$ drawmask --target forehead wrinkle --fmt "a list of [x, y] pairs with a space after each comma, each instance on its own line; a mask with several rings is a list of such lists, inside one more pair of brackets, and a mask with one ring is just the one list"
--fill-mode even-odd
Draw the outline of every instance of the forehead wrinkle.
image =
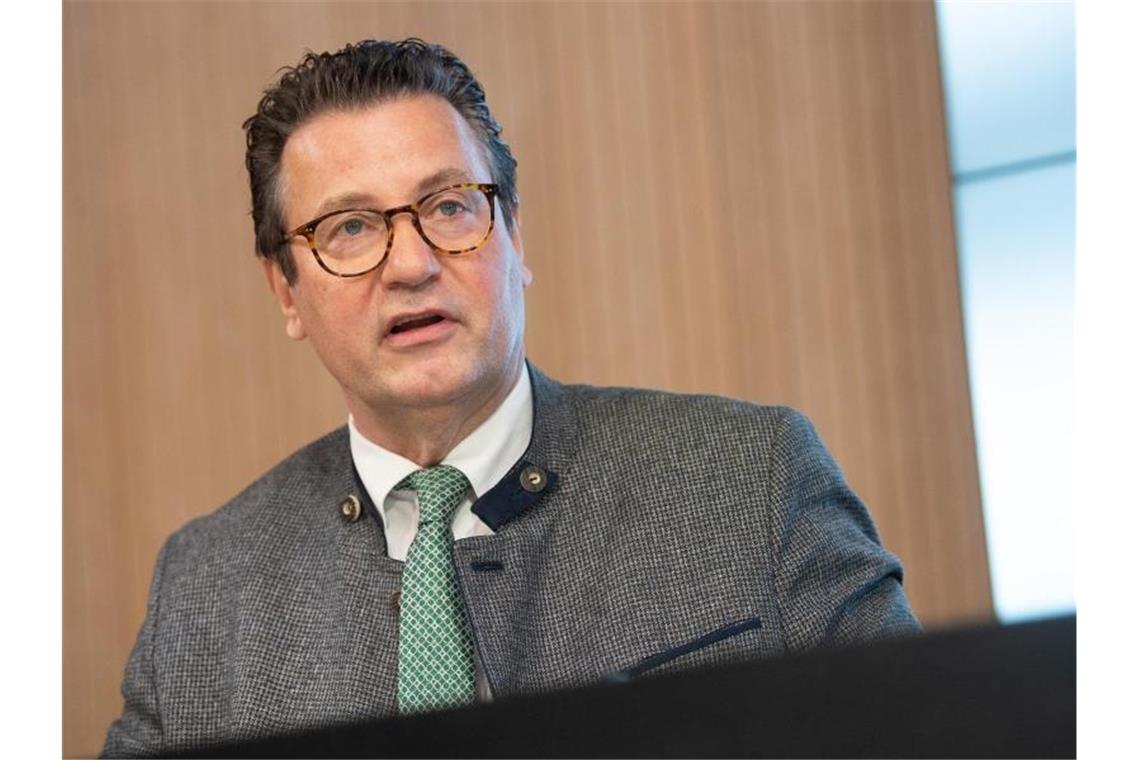
[[[390, 107], [393, 103], [422, 99], [434, 101], [445, 111], [430, 119], [432, 129], [446, 128], [454, 137], [452, 150], [445, 151], [447, 155], [436, 156], [449, 164], [422, 177], [407, 177], [404, 181], [411, 183], [410, 192], [388, 187], [378, 188], [387, 198], [389, 188], [401, 193], [402, 197], [393, 194], [391, 204], [387, 205], [375, 191], [343, 186], [332, 190], [336, 195], [324, 195], [316, 208], [304, 210], [304, 219], [291, 219], [286, 223], [292, 228], [313, 218], [338, 209], [366, 207], [381, 210], [414, 202], [426, 195], [449, 184], [494, 180], [487, 149], [466, 119], [445, 99], [433, 94], [419, 94], [411, 96], [397, 97], [356, 107], [330, 109], [312, 117], [294, 131], [284, 146], [280, 165], [278, 194], [284, 219], [286, 207], [292, 209], [299, 203], [293, 183], [285, 182], [286, 167], [295, 172], [304, 165], [327, 165], [335, 159], [338, 142], [326, 136], [327, 126], [320, 123], [325, 119], [340, 116], [365, 116], [371, 111]], [[328, 146], [333, 146], [333, 155], [329, 155]], [[405, 139], [415, 141], [410, 133]], [[452, 164], [458, 158], [460, 165]]]
[[[368, 208], [378, 211], [388, 210], [380, 207], [377, 196], [368, 192], [349, 190], [324, 199], [314, 213], [319, 216], [339, 210], [346, 210], [352, 208]], [[413, 198], [408, 199], [409, 203], [417, 201], [430, 194], [450, 185], [475, 181], [469, 171], [454, 167], [447, 167], [431, 174], [417, 183]]]

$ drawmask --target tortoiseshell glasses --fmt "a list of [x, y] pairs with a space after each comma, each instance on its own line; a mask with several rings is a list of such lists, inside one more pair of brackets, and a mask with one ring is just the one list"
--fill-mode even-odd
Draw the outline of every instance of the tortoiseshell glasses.
[[374, 270], [384, 262], [391, 248], [394, 237], [393, 217], [403, 213], [410, 214], [416, 231], [429, 246], [442, 253], [459, 254], [477, 250], [490, 236], [494, 226], [494, 210], [497, 185], [486, 183], [463, 183], [434, 191], [411, 204], [382, 211], [373, 209], [349, 209], [334, 211], [316, 218], [287, 233], [286, 242], [296, 236], [304, 236], [318, 264], [327, 272], [337, 277], [356, 277]]

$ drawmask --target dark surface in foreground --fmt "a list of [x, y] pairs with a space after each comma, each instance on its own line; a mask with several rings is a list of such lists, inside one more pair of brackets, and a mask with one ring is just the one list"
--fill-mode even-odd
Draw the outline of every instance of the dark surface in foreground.
[[1076, 622], [1070, 617], [1034, 623], [936, 634], [802, 656], [498, 702], [457, 711], [383, 721], [210, 749], [197, 757], [390, 757], [680, 756], [877, 757], [1074, 757], [1076, 752]]

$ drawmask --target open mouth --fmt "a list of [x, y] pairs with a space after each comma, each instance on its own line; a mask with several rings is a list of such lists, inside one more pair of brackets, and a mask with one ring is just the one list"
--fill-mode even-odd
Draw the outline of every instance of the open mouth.
[[439, 315], [428, 315], [401, 322], [392, 327], [390, 334], [396, 334], [428, 326], [443, 321], [443, 317]]

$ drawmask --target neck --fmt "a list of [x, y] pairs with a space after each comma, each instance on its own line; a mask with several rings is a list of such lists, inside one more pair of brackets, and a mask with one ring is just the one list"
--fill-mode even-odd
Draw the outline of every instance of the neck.
[[439, 464], [458, 444], [492, 415], [511, 392], [525, 367], [525, 362], [520, 358], [513, 371], [504, 372], [499, 383], [481, 395], [438, 406], [376, 410], [366, 406], [358, 410], [350, 400], [349, 404], [357, 430], [372, 442], [425, 468]]

